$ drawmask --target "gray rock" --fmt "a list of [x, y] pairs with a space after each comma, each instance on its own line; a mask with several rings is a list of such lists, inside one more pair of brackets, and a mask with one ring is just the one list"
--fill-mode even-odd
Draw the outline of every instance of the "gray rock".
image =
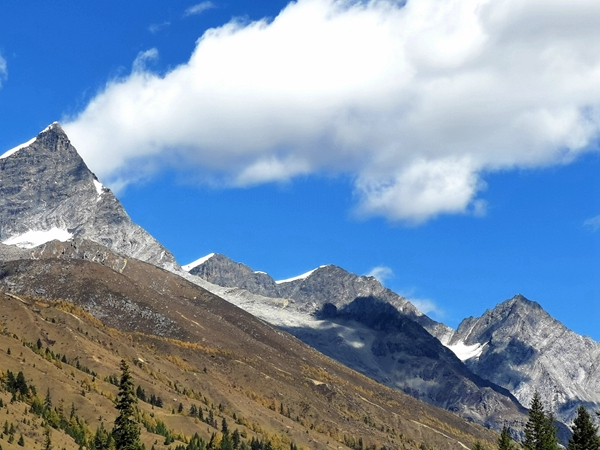
[[547, 408], [553, 411], [558, 420], [570, 424], [576, 413], [577, 407], [582, 404], [591, 410], [600, 410], [600, 344], [587, 337], [578, 335], [550, 316], [538, 303], [530, 301], [520, 294], [485, 312], [481, 317], [464, 319], [448, 344], [483, 345], [481, 355], [467, 360], [466, 364], [476, 374], [510, 390], [524, 405], [529, 406], [534, 392], [538, 391]]
[[499, 430], [506, 424], [517, 430], [522, 429], [526, 420], [524, 409], [508, 391], [474, 374], [447, 348], [426, 329], [452, 335], [453, 330], [434, 321], [422, 313], [406, 299], [384, 287], [373, 277], [358, 276], [334, 265], [322, 266], [305, 275], [286, 281], [275, 282], [270, 276], [262, 272], [256, 272], [246, 265], [237, 263], [222, 255], [215, 254], [202, 260], [188, 272], [210, 282], [224, 287], [220, 295], [251, 313], [288, 332], [324, 354], [373, 379], [427, 402], [455, 412], [468, 419]]
[[75, 238], [84, 238], [105, 246], [121, 254], [148, 262], [169, 270], [175, 270], [179, 267], [171, 254], [141, 227], [133, 223], [120, 203], [109, 189], [101, 185], [94, 174], [89, 170], [58, 123], [54, 123], [38, 135], [35, 140], [12, 154], [0, 159], [0, 242], [34, 231], [45, 231], [59, 229], [69, 233]]

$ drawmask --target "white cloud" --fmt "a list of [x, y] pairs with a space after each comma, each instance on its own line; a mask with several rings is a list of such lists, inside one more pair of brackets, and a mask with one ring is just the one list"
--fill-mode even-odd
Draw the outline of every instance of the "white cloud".
[[566, 163], [592, 147], [600, 127], [600, 3], [595, 0], [420, 0], [398, 1], [300, 0], [285, 7], [273, 20], [248, 23], [232, 22], [206, 32], [199, 40], [189, 61], [160, 76], [138, 65], [128, 77], [110, 81], [79, 115], [68, 120], [64, 127], [88, 163], [108, 184], [132, 182], [168, 165], [196, 172], [208, 182], [236, 186], [290, 179], [297, 175], [324, 172], [349, 174], [354, 177], [359, 213], [418, 223], [440, 214], [468, 213], [479, 215], [485, 213], [483, 172]]
[[375, 277], [382, 285], [387, 280], [394, 277], [394, 274], [392, 269], [386, 266], [376, 266], [367, 273], [366, 276], [370, 276]]
[[600, 215], [599, 215], [584, 221], [584, 226], [593, 232], [594, 232], [600, 229]]
[[184, 15], [187, 16], [193, 15], [197, 15], [201, 14], [207, 10], [214, 8], [215, 8], [215, 5], [210, 1], [204, 1], [202, 2], [187, 8], [185, 11]]
[[439, 319], [443, 318], [444, 314], [442, 310], [434, 301], [427, 299], [409, 298], [408, 300], [420, 311], [424, 314], [430, 316], [435, 319], [439, 320]]
[[139, 72], [143, 72], [147, 70], [146, 66], [149, 61], [154, 61], [158, 59], [159, 54], [157, 48], [153, 48], [142, 52], [139, 52], [134, 61], [132, 67], [133, 73]]
[[154, 34], [157, 33], [170, 26], [171, 23], [169, 21], [165, 21], [161, 23], [151, 24], [148, 28], [149, 31]]
[[2, 86], [2, 82], [6, 79], [8, 73], [7, 70], [7, 65], [6, 61], [2, 56], [0, 53], [0, 87]]

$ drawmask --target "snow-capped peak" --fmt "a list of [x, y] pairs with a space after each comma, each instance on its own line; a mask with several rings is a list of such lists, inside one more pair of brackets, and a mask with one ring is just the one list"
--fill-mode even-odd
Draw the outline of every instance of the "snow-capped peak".
[[33, 143], [37, 138], [36, 136], [28, 141], [13, 148], [0, 155], [0, 159], [3, 159], [9, 157], [23, 148], [27, 147]]
[[[37, 137], [37, 136], [15, 147], [14, 147], [0, 155], [0, 159], [4, 159], [14, 154], [23, 148], [30, 146], [30, 145], [36, 141]], [[51, 124], [39, 133], [38, 135], [47, 131], [56, 126], [60, 126], [58, 122], [54, 122]]]
[[48, 230], [31, 230], [19, 235], [14, 236], [2, 242], [4, 245], [12, 245], [26, 249], [33, 248], [53, 240], [58, 240], [62, 242], [70, 240], [73, 236], [70, 232], [64, 229], [60, 229], [55, 227]]
[[215, 253], [211, 253], [190, 263], [186, 265], [182, 266], [182, 269], [187, 272], [188, 272], [194, 268], [202, 264], [214, 256], [215, 256]]
[[313, 273], [319, 269], [326, 267], [327, 267], [327, 265], [323, 265], [300, 275], [290, 278], [276, 281], [275, 283], [278, 284], [286, 283], [299, 280], [303, 280], [307, 278]]

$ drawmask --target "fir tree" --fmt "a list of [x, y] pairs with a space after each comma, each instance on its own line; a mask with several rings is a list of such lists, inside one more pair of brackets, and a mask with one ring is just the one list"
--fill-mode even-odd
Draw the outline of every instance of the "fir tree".
[[558, 450], [558, 445], [556, 434], [556, 430], [554, 423], [553, 416], [545, 413], [541, 401], [539, 394], [535, 391], [530, 407], [529, 418], [524, 431], [525, 437], [523, 444], [524, 450]]
[[46, 450], [52, 450], [51, 431], [51, 430], [50, 426], [46, 424], [44, 428], [44, 445], [43, 449]]
[[136, 416], [136, 407], [137, 399], [135, 395], [133, 380], [129, 371], [129, 367], [125, 360], [121, 360], [121, 373], [122, 371], [120, 382], [116, 408], [120, 412], [115, 421], [112, 433], [115, 443], [116, 450], [142, 450], [140, 438], [140, 426]]
[[228, 435], [229, 433], [228, 425], [225, 417], [223, 417], [222, 422], [222, 424], [221, 431], [223, 435]]
[[485, 450], [483, 446], [480, 441], [476, 441], [471, 450]]
[[498, 439], [498, 450], [511, 450], [513, 447], [510, 435], [508, 428], [504, 426], [500, 435]]
[[575, 419], [572, 427], [573, 433], [569, 440], [567, 450], [600, 450], [600, 440], [597, 434], [598, 428], [593, 422], [587, 410], [581, 404], [577, 411], [577, 416]]

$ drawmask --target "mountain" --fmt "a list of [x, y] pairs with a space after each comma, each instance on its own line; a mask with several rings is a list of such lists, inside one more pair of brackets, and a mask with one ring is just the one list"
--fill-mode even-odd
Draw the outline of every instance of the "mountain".
[[0, 156], [0, 242], [24, 248], [32, 248], [55, 239], [65, 241], [71, 238], [84, 238], [106, 246], [124, 255], [143, 260], [173, 271], [179, 267], [171, 254], [141, 227], [133, 223], [119, 202], [110, 190], [102, 185], [81, 158], [58, 123], [54, 123], [28, 142], [6, 152]]
[[251, 293], [266, 297], [288, 299], [293, 301], [289, 307], [302, 313], [313, 314], [327, 303], [340, 307], [348, 304], [358, 297], [372, 296], [392, 305], [403, 314], [417, 322], [433, 334], [440, 335], [450, 334], [454, 331], [445, 325], [432, 320], [421, 312], [405, 298], [386, 288], [373, 276], [358, 276], [334, 265], [324, 265], [299, 276], [284, 280], [276, 281], [265, 272], [255, 271], [248, 266], [234, 261], [224, 255], [213, 253], [184, 267], [189, 273], [219, 286], [241, 288]]
[[448, 341], [449, 347], [462, 348], [465, 353], [471, 352], [471, 357], [465, 359], [466, 365], [476, 374], [510, 390], [523, 404], [529, 405], [534, 392], [538, 391], [559, 420], [570, 424], [575, 416], [577, 407], [582, 404], [591, 410], [600, 410], [600, 343], [575, 333], [553, 318], [537, 303], [518, 295], [485, 312], [480, 318], [469, 317], [462, 322], [455, 333]]
[[518, 430], [524, 423], [524, 410], [510, 392], [474, 374], [444, 345], [423, 327], [448, 335], [454, 331], [422, 314], [406, 299], [383, 287], [375, 278], [358, 276], [332, 265], [324, 266], [288, 280], [274, 281], [270, 276], [218, 254], [212, 254], [184, 267], [189, 273], [225, 287], [220, 291], [214, 291], [243, 309], [290, 333], [314, 348], [373, 379], [432, 404], [457, 412], [468, 419], [499, 430], [507, 424]]
[[[215, 295], [166, 270], [115, 253], [95, 243], [77, 238], [71, 242], [54, 241], [32, 251], [31, 258], [0, 262], [0, 303], [1, 307], [0, 368], [23, 373], [27, 384], [35, 387], [39, 401], [51, 394], [58, 423], [51, 436], [63, 447], [75, 450], [84, 438], [90, 440], [100, 423], [109, 430], [116, 415], [113, 402], [119, 359], [126, 359], [141, 390], [160, 399], [162, 407], [139, 401], [145, 425], [142, 437], [148, 448], [169, 449], [169, 436], [182, 446], [196, 431], [207, 442], [213, 435], [218, 443], [223, 418], [231, 430], [238, 429], [244, 443], [252, 438], [271, 443], [275, 449], [289, 449], [292, 442], [303, 448], [366, 448], [370, 446], [407, 449], [444, 448], [461, 450], [472, 446], [476, 439], [493, 445], [495, 435], [484, 428], [377, 383], [328, 358], [289, 335], [269, 325]], [[42, 419], [34, 411], [34, 395], [11, 402], [6, 383], [0, 383], [0, 418], [4, 417], [25, 436], [26, 448], [42, 449]], [[17, 448], [5, 440], [1, 442], [4, 449]]]

